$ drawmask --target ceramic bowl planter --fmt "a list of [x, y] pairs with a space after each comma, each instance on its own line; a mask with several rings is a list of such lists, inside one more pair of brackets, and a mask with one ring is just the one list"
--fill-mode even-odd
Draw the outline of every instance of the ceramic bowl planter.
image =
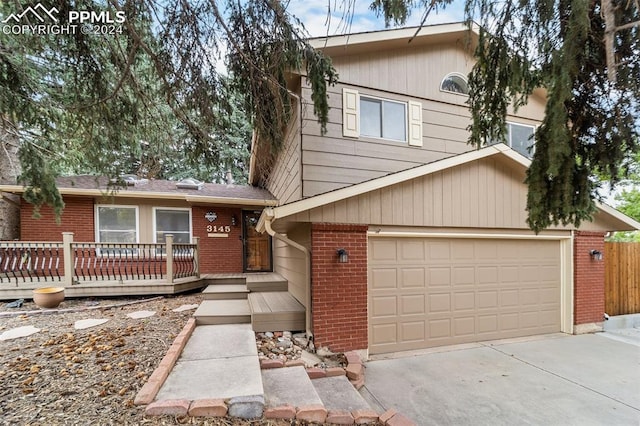
[[64, 292], [64, 287], [42, 287], [44, 288], [33, 289], [33, 299], [35, 304], [41, 308], [55, 308], [63, 301], [65, 297]]

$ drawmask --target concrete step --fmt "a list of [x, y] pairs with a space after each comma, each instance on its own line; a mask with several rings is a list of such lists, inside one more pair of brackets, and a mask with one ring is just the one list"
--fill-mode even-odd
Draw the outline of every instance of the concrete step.
[[296, 407], [311, 405], [322, 405], [322, 401], [310, 379], [304, 367], [303, 366], [292, 367], [262, 370], [262, 382], [264, 387], [265, 407], [270, 408], [286, 405], [290, 405]]
[[260, 292], [283, 291], [288, 291], [288, 281], [280, 275], [276, 273], [258, 273], [254, 274], [248, 274], [246, 277], [246, 281], [247, 289], [251, 292]]
[[213, 284], [204, 289], [202, 292], [204, 300], [217, 300], [240, 299], [247, 299], [248, 291], [246, 284]]
[[206, 274], [200, 275], [207, 285], [222, 285], [245, 284], [245, 274], [235, 273], [231, 273], [227, 274]]
[[343, 411], [352, 412], [355, 410], [371, 409], [372, 407], [367, 402], [348, 380], [346, 376], [337, 376], [335, 377], [318, 378], [311, 381], [325, 408], [329, 411]]
[[258, 332], [275, 331], [284, 331], [282, 330], [295, 331], [304, 330], [306, 326], [305, 321], [305, 308], [291, 294], [286, 291], [278, 292], [253, 292], [248, 295], [248, 300], [251, 312], [251, 321], [254, 331]]
[[156, 396], [156, 401], [177, 399], [196, 400], [221, 399], [227, 402], [230, 415], [245, 418], [253, 418], [262, 416], [264, 404], [264, 394], [260, 367], [258, 359], [254, 333], [249, 324], [233, 324], [231, 325], [219, 325], [199, 326], [195, 328], [180, 357]]
[[194, 315], [197, 325], [233, 324], [246, 324], [251, 323], [251, 313], [248, 301], [244, 299], [231, 299], [229, 300], [204, 300], [197, 309]]

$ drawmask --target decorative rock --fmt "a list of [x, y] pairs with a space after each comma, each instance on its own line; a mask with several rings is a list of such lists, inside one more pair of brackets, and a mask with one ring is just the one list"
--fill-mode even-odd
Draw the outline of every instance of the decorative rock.
[[190, 416], [199, 417], [222, 417], [226, 416], [228, 409], [223, 399], [202, 399], [200, 400], [196, 400], [191, 403], [188, 413]]
[[399, 413], [394, 415], [391, 419], [386, 422], [386, 425], [391, 426], [416, 426], [416, 423], [415, 423], [403, 415]]
[[392, 418], [393, 416], [397, 414], [397, 412], [395, 409], [391, 408], [389, 409], [379, 416], [379, 422], [385, 424], [386, 424], [388, 420]]
[[260, 365], [261, 369], [267, 369], [280, 368], [284, 367], [284, 364], [282, 360], [278, 359], [265, 359], [260, 362]]
[[282, 348], [291, 348], [293, 344], [292, 343], [290, 340], [283, 339], [282, 341], [278, 341], [276, 344], [277, 347]]
[[127, 317], [134, 319], [140, 319], [150, 317], [154, 315], [155, 315], [155, 311], [149, 311], [143, 310], [145, 311], [138, 311], [127, 314]]
[[19, 327], [7, 330], [0, 335], [0, 341], [9, 340], [29, 336], [36, 333], [41, 330], [32, 326], [22, 326], [24, 327]]
[[296, 411], [294, 406], [288, 405], [276, 407], [266, 409], [264, 413], [264, 417], [268, 419], [284, 419], [291, 420], [296, 417]]
[[290, 341], [292, 337], [292, 333], [289, 331], [283, 331], [283, 337], [289, 339]]
[[188, 400], [165, 400], [161, 401], [157, 401], [150, 404], [146, 407], [145, 414], [149, 416], [157, 416], [166, 415], [183, 416], [187, 415], [190, 403]]
[[308, 345], [308, 341], [306, 338], [302, 337], [294, 337], [293, 339], [296, 343], [298, 345], [303, 348], [307, 346]]
[[269, 338], [273, 338], [274, 336], [275, 335], [271, 332], [265, 332], [264, 335]]
[[254, 396], [249, 396], [235, 397], [230, 399], [228, 405], [228, 415], [235, 417], [246, 419], [252, 419], [261, 417], [264, 409], [264, 397], [261, 395], [256, 395]]
[[331, 367], [327, 369], [326, 370], [326, 377], [343, 376], [346, 374], [345, 369], [341, 367]]
[[74, 328], [77, 330], [89, 328], [103, 324], [109, 321], [109, 319], [85, 319], [83, 320], [79, 320], [74, 323]]
[[352, 412], [353, 417], [356, 424], [367, 424], [374, 423], [378, 421], [378, 414], [374, 410], [368, 409], [359, 409]]
[[353, 363], [349, 363], [349, 364], [346, 368], [346, 373], [347, 377], [351, 380], [357, 380], [364, 376], [364, 368], [361, 364]]
[[293, 360], [290, 360], [285, 363], [286, 367], [305, 366], [305, 364], [303, 360], [301, 359], [297, 359]]
[[318, 368], [307, 368], [307, 373], [310, 379], [322, 378], [326, 377], [326, 373], [325, 370]]
[[172, 310], [174, 312], [181, 312], [198, 308], [199, 305], [197, 304], [184, 304], [180, 306], [179, 307]]
[[301, 354], [301, 358], [307, 367], [313, 367], [317, 365], [321, 362], [320, 358], [313, 354], [307, 351], [303, 350]]
[[322, 404], [321, 406], [316, 404], [313, 405], [299, 406], [295, 417], [299, 420], [315, 423], [325, 423], [327, 415], [327, 411]]
[[328, 347], [320, 347], [316, 352], [316, 354], [320, 357], [328, 357], [334, 355], [336, 355], [331, 351], [330, 351]]

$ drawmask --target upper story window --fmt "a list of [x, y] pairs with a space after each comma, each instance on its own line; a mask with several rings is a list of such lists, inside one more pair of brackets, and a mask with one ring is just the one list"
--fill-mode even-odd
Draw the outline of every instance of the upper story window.
[[343, 88], [343, 136], [352, 138], [369, 137], [408, 143], [411, 146], [422, 146], [422, 103], [413, 101], [404, 102], [370, 96], [362, 95], [355, 89]]
[[187, 244], [191, 243], [191, 210], [179, 208], [154, 208], [154, 234], [155, 242], [160, 243], [165, 243], [167, 234], [174, 235], [174, 243], [180, 243]]
[[360, 135], [406, 142], [406, 129], [407, 125], [406, 108], [406, 103], [385, 100], [360, 96]]
[[440, 90], [442, 91], [465, 95], [469, 95], [469, 87], [468, 82], [465, 76], [459, 73], [450, 73], [443, 79], [440, 86]]
[[138, 210], [136, 206], [96, 205], [96, 241], [102, 243], [138, 243]]
[[[535, 140], [534, 141], [535, 126], [528, 125], [517, 123], [507, 122], [507, 136], [506, 144], [514, 150], [526, 157], [532, 159]], [[492, 145], [498, 142], [492, 142], [488, 145]]]

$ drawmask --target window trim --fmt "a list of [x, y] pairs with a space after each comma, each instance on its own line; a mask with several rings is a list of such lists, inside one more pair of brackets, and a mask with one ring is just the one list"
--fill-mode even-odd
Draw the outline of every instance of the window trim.
[[188, 208], [180, 207], [174, 207], [154, 206], [152, 209], [152, 224], [153, 242], [157, 244], [157, 225], [156, 212], [159, 210], [187, 211], [189, 216], [189, 244], [193, 244], [193, 228], [192, 209], [187, 207]]
[[469, 82], [467, 77], [463, 74], [459, 72], [451, 72], [447, 74], [446, 74], [439, 84], [439, 89], [441, 92], [453, 94], [455, 95], [468, 97], [469, 93], [460, 92], [456, 92], [444, 89], [443, 90], [443, 85], [445, 81], [449, 78], [454, 76], [459, 77], [464, 81], [467, 87], [467, 90], [469, 90]]
[[380, 115], [381, 113], [381, 133], [384, 133], [384, 118], [383, 114], [384, 112], [383, 103], [386, 102], [398, 104], [402, 105], [404, 108], [404, 139], [399, 139], [387, 138], [380, 136], [363, 135], [361, 125], [359, 125], [360, 137], [368, 138], [393, 142], [398, 143], [408, 143], [409, 139], [409, 131], [408, 102], [393, 100], [376, 96], [364, 95], [359, 94], [358, 98], [359, 120], [361, 124], [362, 110], [360, 103], [362, 99], [370, 99], [374, 101], [379, 101], [381, 106]]
[[[110, 242], [104, 242], [100, 241], [100, 220], [99, 209], [104, 207], [109, 208], [126, 208], [135, 210], [135, 224], [136, 240], [134, 244], [139, 244], [140, 240], [140, 232], [139, 225], [140, 221], [139, 210], [139, 206], [135, 205], [117, 204], [96, 204], [94, 207], [94, 219], [95, 223], [94, 238], [96, 243], [110, 244]], [[114, 244], [122, 244], [120, 243], [111, 243]]]

